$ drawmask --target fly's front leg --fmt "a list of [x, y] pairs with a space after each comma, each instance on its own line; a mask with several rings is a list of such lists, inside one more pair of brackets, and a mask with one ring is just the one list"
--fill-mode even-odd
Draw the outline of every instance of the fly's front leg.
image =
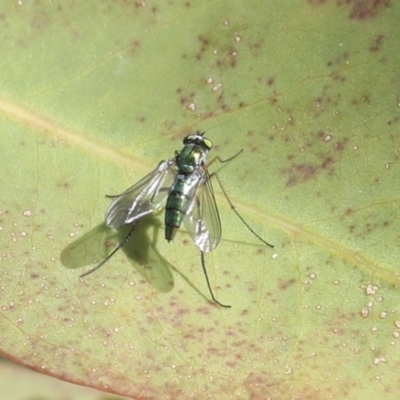
[[227, 159], [224, 160], [222, 159], [218, 156], [214, 157], [207, 165], [207, 170], [211, 164], [212, 165], [215, 161], [217, 161], [222, 164], [226, 163], [231, 161], [241, 154], [243, 151], [243, 149], [240, 150], [240, 151], [231, 157]]

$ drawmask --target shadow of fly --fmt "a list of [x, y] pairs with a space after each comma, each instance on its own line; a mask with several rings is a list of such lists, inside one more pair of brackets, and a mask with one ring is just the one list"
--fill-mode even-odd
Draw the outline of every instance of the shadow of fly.
[[120, 195], [106, 196], [114, 199], [105, 214], [105, 223], [110, 228], [118, 228], [127, 224], [133, 224], [132, 228], [121, 243], [102, 261], [98, 265], [80, 276], [84, 277], [98, 269], [129, 241], [137, 221], [146, 215], [159, 210], [165, 206], [165, 239], [169, 242], [173, 240], [177, 231], [183, 223], [200, 251], [202, 268], [206, 279], [207, 285], [213, 301], [223, 307], [232, 307], [221, 303], [216, 299], [212, 290], [206, 269], [204, 253], [210, 252], [216, 248], [221, 238], [221, 224], [213, 189], [210, 178], [215, 177], [231, 208], [248, 229], [262, 242], [266, 245], [273, 248], [274, 246], [265, 241], [255, 232], [238, 212], [229, 198], [216, 173], [209, 174], [207, 167], [216, 161], [222, 164], [230, 161], [237, 157], [243, 150], [226, 160], [216, 157], [206, 166], [206, 157], [212, 146], [211, 141], [205, 137], [203, 133], [198, 132], [184, 137], [182, 150], [178, 152], [171, 159], [161, 161], [153, 171]]

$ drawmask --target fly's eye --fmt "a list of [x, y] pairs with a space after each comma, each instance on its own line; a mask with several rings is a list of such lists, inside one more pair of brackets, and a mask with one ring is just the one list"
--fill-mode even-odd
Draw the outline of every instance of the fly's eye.
[[211, 150], [212, 146], [212, 142], [208, 139], [207, 138], [203, 138], [203, 142], [207, 149], [210, 150]]

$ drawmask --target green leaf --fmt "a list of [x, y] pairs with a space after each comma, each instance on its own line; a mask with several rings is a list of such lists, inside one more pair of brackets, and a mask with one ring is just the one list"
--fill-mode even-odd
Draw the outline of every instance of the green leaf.
[[[181, 2], [71, 2], [4, 2], [0, 7], [1, 132], [0, 305], [1, 354], [30, 368], [75, 383], [134, 398], [330, 398], [397, 399], [400, 322], [398, 204], [400, 94], [398, 88], [400, 6], [396, 2], [270, 1], [237, 2], [193, 1]], [[262, 245], [231, 211], [218, 184], [214, 183], [224, 234], [219, 247], [205, 258], [216, 299], [233, 307], [226, 310], [211, 303], [197, 248], [183, 228], [171, 244], [163, 240], [162, 213], [140, 223], [132, 241], [96, 272], [80, 280], [79, 276], [96, 265], [125, 234], [106, 230], [103, 219], [109, 200], [104, 195], [120, 193], [181, 148], [184, 135], [202, 130], [215, 145], [209, 157], [230, 158], [242, 148], [245, 152], [219, 170], [218, 162], [212, 163], [234, 205], [257, 233], [277, 247], [273, 250]]]

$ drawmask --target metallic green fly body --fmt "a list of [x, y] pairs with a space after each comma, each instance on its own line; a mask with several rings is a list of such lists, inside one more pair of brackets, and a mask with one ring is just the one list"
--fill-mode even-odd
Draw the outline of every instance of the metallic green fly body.
[[[198, 132], [184, 137], [182, 150], [174, 155], [171, 159], [161, 161], [155, 169], [141, 180], [120, 195], [111, 196], [114, 200], [106, 211], [105, 220], [107, 226], [111, 228], [117, 228], [127, 224], [133, 224], [132, 228], [124, 240], [99, 264], [94, 268], [80, 276], [85, 276], [96, 270], [112, 257], [115, 252], [128, 242], [134, 228], [134, 223], [144, 216], [165, 207], [165, 239], [169, 241], [173, 240], [177, 231], [183, 223], [199, 249], [201, 253], [201, 262], [211, 296], [214, 302], [224, 307], [231, 307], [217, 301], [212, 291], [205, 266], [204, 254], [216, 248], [221, 238], [221, 224], [212, 185], [211, 178], [215, 176], [232, 209], [251, 232], [266, 245], [274, 247], [262, 239], [247, 223], [237, 211], [229, 199], [216, 174], [209, 175], [206, 164], [206, 157], [212, 146], [211, 141], [205, 137], [203, 133]], [[241, 151], [227, 160], [222, 160], [218, 157], [214, 158], [209, 165], [216, 160], [222, 163], [228, 162], [240, 154]]]

